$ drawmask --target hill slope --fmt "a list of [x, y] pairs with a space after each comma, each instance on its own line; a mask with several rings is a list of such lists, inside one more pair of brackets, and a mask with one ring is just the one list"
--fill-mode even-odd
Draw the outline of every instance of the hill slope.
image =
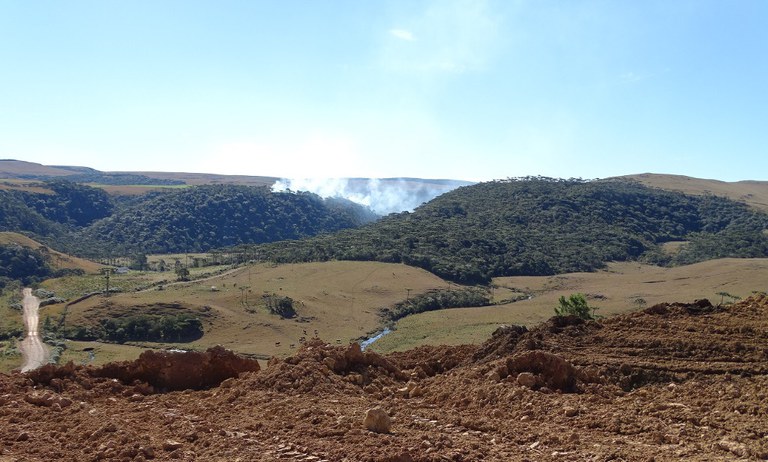
[[[714, 196], [692, 196], [646, 187], [635, 182], [616, 180], [591, 181], [527, 178], [477, 184], [449, 192], [418, 208], [415, 212], [392, 215], [362, 228], [300, 242], [277, 243], [258, 249], [266, 256], [280, 262], [338, 259], [401, 262], [421, 267], [449, 280], [467, 283], [487, 282], [494, 276], [539, 275], [592, 270], [602, 267], [606, 261], [640, 259], [666, 264], [679, 264], [723, 257], [760, 257], [768, 255], [768, 237], [763, 232], [768, 226], [768, 215], [751, 210], [745, 204]], [[658, 244], [680, 240], [691, 241], [675, 255], [664, 254]]]
[[26, 236], [17, 233], [7, 232], [0, 232], [0, 246], [16, 245], [36, 250], [42, 252], [48, 256], [48, 262], [53, 270], [60, 270], [64, 269], [77, 270], [81, 270], [87, 273], [97, 273], [102, 265], [91, 261], [65, 254], [48, 248], [44, 245]]
[[357, 204], [341, 200], [325, 200], [313, 194], [272, 193], [268, 188], [227, 185], [191, 187], [155, 195], [132, 206], [119, 210], [111, 216], [95, 223], [82, 232], [83, 239], [111, 252], [130, 253], [163, 253], [204, 251], [218, 247], [301, 238], [357, 226], [375, 218], [373, 214]]
[[768, 213], [768, 181], [751, 181], [725, 182], [717, 180], [695, 178], [681, 175], [657, 174], [645, 173], [618, 177], [637, 181], [648, 186], [695, 195], [714, 195], [728, 198], [732, 200], [745, 203], [750, 206]]
[[203, 251], [211, 248], [249, 243], [262, 243], [285, 239], [295, 239], [357, 226], [377, 218], [374, 214], [360, 205], [341, 199], [323, 199], [313, 194], [274, 193], [269, 188], [228, 185], [196, 186], [158, 191], [137, 196], [110, 196], [102, 189], [58, 179], [33, 184], [16, 184], [0, 190], [0, 231], [27, 233], [37, 237], [50, 247], [70, 253], [92, 257], [100, 257], [134, 253], [157, 253]]

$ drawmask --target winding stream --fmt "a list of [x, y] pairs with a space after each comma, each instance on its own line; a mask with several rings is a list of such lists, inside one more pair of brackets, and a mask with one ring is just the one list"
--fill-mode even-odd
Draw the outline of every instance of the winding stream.
[[385, 328], [385, 329], [376, 335], [372, 337], [362, 341], [360, 344], [361, 350], [364, 350], [373, 343], [384, 336], [388, 334], [392, 331], [388, 328]]

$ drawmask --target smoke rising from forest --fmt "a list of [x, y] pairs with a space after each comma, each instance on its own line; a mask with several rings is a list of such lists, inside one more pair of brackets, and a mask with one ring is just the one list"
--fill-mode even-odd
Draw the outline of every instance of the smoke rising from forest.
[[452, 180], [427, 180], [407, 178], [389, 178], [383, 179], [349, 178], [311, 179], [282, 179], [276, 182], [272, 188], [274, 192], [295, 191], [305, 191], [314, 193], [322, 197], [341, 197], [368, 207], [380, 216], [404, 211], [411, 211], [423, 203], [460, 186], [472, 184], [468, 182]]

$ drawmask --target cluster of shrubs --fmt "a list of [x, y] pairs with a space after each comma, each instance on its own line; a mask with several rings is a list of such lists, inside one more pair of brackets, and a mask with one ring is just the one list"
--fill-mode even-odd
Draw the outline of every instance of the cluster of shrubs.
[[177, 315], [138, 315], [119, 318], [105, 319], [100, 320], [99, 325], [94, 327], [88, 326], [79, 326], [68, 329], [64, 336], [77, 340], [97, 340], [121, 343], [128, 341], [181, 342], [188, 342], [201, 338], [204, 333], [202, 322], [197, 318], [187, 314]]
[[291, 318], [296, 317], [297, 314], [294, 307], [294, 300], [290, 297], [273, 294], [265, 293], [262, 297], [263, 302], [270, 313], [281, 316], [283, 318]]
[[409, 315], [430, 311], [450, 308], [487, 306], [492, 304], [488, 291], [486, 289], [477, 287], [465, 287], [467, 288], [445, 289], [434, 289], [422, 294], [411, 297], [407, 300], [396, 304], [391, 308], [386, 308], [382, 309], [382, 313], [387, 320], [391, 321], [395, 321]]

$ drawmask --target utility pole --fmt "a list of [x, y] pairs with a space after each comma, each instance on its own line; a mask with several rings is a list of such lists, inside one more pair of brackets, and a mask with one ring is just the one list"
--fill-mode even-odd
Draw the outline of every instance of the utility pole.
[[104, 274], [105, 284], [106, 288], [105, 293], [108, 298], [110, 291], [110, 276], [112, 272], [112, 268], [106, 268], [102, 269], [102, 274]]

